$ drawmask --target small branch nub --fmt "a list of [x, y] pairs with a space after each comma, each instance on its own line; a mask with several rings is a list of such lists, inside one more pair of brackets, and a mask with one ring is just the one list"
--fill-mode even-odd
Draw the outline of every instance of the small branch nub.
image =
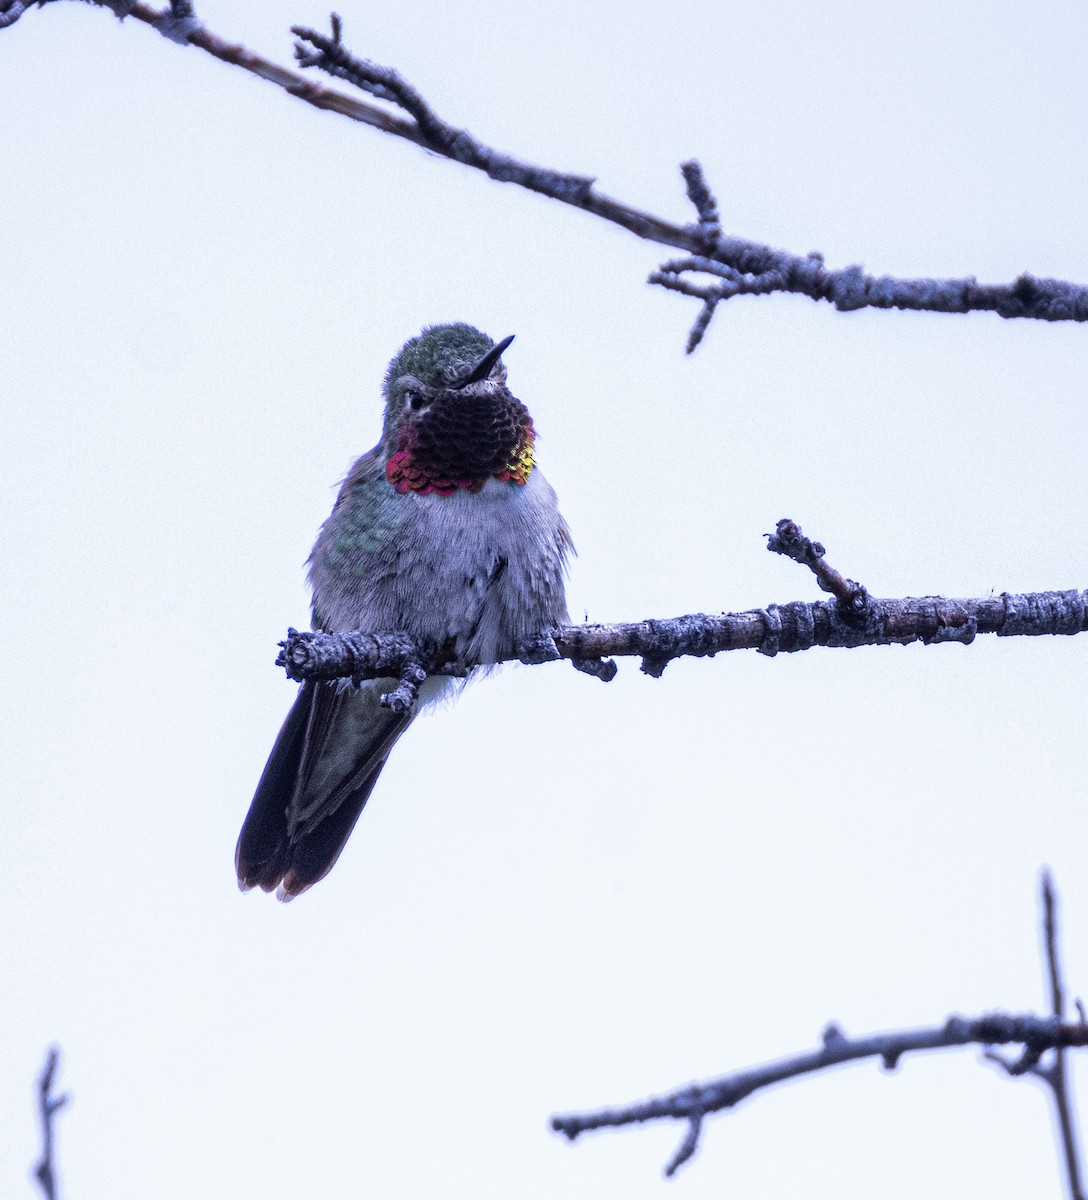
[[775, 534], [768, 535], [767, 549], [786, 556], [812, 570], [821, 589], [835, 596], [838, 601], [842, 617], [849, 622], [864, 623], [869, 613], [870, 601], [867, 591], [862, 585], [847, 579], [824, 561], [825, 549], [822, 544], [804, 536], [800, 527], [790, 519], [778, 520]]

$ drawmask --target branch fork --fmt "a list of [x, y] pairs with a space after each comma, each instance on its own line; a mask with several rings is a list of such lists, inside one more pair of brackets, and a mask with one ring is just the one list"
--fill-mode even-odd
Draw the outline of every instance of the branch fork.
[[[789, 291], [832, 303], [841, 313], [873, 308], [956, 313], [992, 311], [1005, 318], [1023, 318], [1053, 321], [1088, 321], [1088, 288], [1052, 279], [1041, 279], [1024, 272], [1008, 285], [980, 285], [974, 277], [950, 280], [873, 277], [856, 265], [830, 271], [819, 251], [800, 256], [722, 233], [716, 202], [697, 159], [681, 164], [687, 195], [697, 212], [697, 224], [689, 227], [691, 254], [667, 261], [649, 276], [648, 282], [703, 301], [689, 334], [685, 352], [692, 353], [702, 340], [720, 302], [742, 295], [762, 295]], [[709, 276], [718, 282], [696, 282], [691, 276]]]

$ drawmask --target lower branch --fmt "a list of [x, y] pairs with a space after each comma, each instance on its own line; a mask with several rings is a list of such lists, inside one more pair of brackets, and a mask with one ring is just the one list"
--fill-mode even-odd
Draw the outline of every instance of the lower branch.
[[791, 1079], [864, 1058], [879, 1058], [886, 1070], [893, 1070], [904, 1053], [977, 1044], [983, 1045], [1020, 1044], [1032, 1055], [1054, 1047], [1088, 1046], [1088, 1024], [1062, 1022], [1058, 1018], [996, 1012], [972, 1018], [952, 1016], [943, 1025], [849, 1039], [834, 1023], [825, 1029], [821, 1048], [678, 1089], [666, 1094], [624, 1106], [588, 1112], [558, 1115], [551, 1118], [551, 1127], [572, 1141], [583, 1133], [600, 1128], [622, 1126], [660, 1119], [674, 1119], [689, 1122], [689, 1130], [679, 1151], [665, 1171], [670, 1175], [695, 1151], [699, 1125], [705, 1115], [733, 1107], [757, 1091]]
[[[1067, 1048], [1088, 1046], [1088, 1019], [1078, 1002], [1079, 1020], [1074, 1023], [1063, 1020], [1063, 987], [1057, 951], [1056, 899], [1048, 871], [1043, 874], [1044, 938], [1053, 1013], [1049, 1016], [995, 1012], [972, 1018], [953, 1015], [941, 1026], [848, 1038], [834, 1022], [825, 1028], [820, 1048], [699, 1083], [693, 1083], [660, 1096], [618, 1107], [553, 1116], [550, 1127], [572, 1140], [591, 1130], [635, 1124], [660, 1119], [687, 1121], [687, 1132], [664, 1172], [669, 1177], [695, 1153], [705, 1115], [733, 1107], [760, 1089], [863, 1058], [879, 1058], [887, 1071], [895, 1070], [903, 1053], [979, 1044], [985, 1047], [984, 1058], [999, 1063], [1010, 1076], [1032, 1075], [1041, 1078], [1053, 1092], [1070, 1200], [1085, 1200], [1063, 1051]], [[991, 1047], [1012, 1044], [1022, 1047], [1017, 1059], [1005, 1059]], [[1049, 1067], [1039, 1065], [1046, 1053], [1054, 1055]]]

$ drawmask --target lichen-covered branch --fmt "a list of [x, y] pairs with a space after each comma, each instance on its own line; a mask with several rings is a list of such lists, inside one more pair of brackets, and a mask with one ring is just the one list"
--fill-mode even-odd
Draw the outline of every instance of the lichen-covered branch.
[[[685, 252], [651, 274], [649, 281], [703, 302], [687, 342], [689, 354], [699, 344], [720, 302], [739, 296], [791, 292], [832, 303], [843, 313], [864, 308], [891, 308], [948, 313], [992, 311], [1004, 317], [1062, 321], [1088, 321], [1088, 287], [1024, 273], [1010, 283], [983, 285], [971, 277], [949, 280], [872, 276], [856, 265], [827, 269], [820, 254], [797, 255], [723, 232], [717, 203], [696, 160], [680, 167], [698, 220], [688, 226], [664, 219], [596, 191], [593, 176], [565, 172], [529, 163], [497, 150], [439, 116], [416, 88], [394, 70], [353, 54], [344, 46], [342, 20], [332, 13], [329, 35], [305, 26], [295, 26], [296, 55], [302, 67], [321, 70], [356, 87], [401, 112], [320, 85], [210, 31], [195, 14], [191, 0], [173, 0], [161, 11], [139, 0], [83, 0], [94, 5], [150, 25], [172, 41], [196, 47], [272, 83], [305, 102], [406, 139], [433, 152], [484, 172], [494, 179], [518, 185], [582, 209], [642, 237]], [[14, 25], [31, 6], [30, 0], [0, 0], [0, 29]], [[58, 0], [35, 0], [41, 6]]]
[[[1049, 1016], [995, 1012], [976, 1017], [950, 1016], [942, 1025], [850, 1038], [834, 1022], [825, 1028], [819, 1048], [684, 1087], [649, 1099], [612, 1108], [553, 1116], [551, 1127], [572, 1141], [584, 1133], [601, 1128], [624, 1126], [663, 1118], [687, 1122], [686, 1135], [664, 1171], [669, 1177], [695, 1153], [705, 1116], [733, 1107], [760, 1089], [866, 1057], [879, 1059], [886, 1070], [894, 1070], [905, 1053], [978, 1044], [986, 1048], [984, 1057], [999, 1062], [1010, 1075], [1040, 1074], [1054, 1090], [1060, 1134], [1071, 1200], [1083, 1200], [1075, 1134], [1065, 1077], [1053, 1072], [1066, 1048], [1088, 1046], [1088, 1024], [1082, 1011], [1077, 1022], [1065, 1022], [1060, 1011], [1062, 990], [1057, 962], [1054, 890], [1048, 874], [1044, 873], [1045, 951], [1049, 967], [1054, 1012]], [[1015, 1060], [1006, 1060], [990, 1049], [997, 1045], [1019, 1045], [1022, 1051]], [[1039, 1067], [1041, 1057], [1050, 1051], [1055, 1057], [1051, 1068]]]
[[[858, 627], [838, 601], [795, 601], [737, 613], [699, 614], [626, 623], [568, 626], [552, 631], [555, 653], [543, 655], [523, 652], [519, 661], [533, 663], [564, 658], [590, 673], [601, 674], [600, 660], [625, 656], [642, 657], [641, 671], [659, 678], [670, 661], [683, 656], [703, 657], [748, 648], [769, 656], [821, 647], [843, 648], [918, 642], [928, 645], [946, 642], [971, 643], [977, 634], [1004, 636], [1069, 635], [1084, 632], [1088, 591], [1072, 590], [957, 599], [939, 597], [869, 598], [868, 624]], [[398, 677], [403, 663], [421, 664], [427, 672], [465, 673], [459, 665], [397, 631], [328, 633], [289, 631], [277, 662], [295, 680], [353, 677], [359, 680]]]
[[[781, 519], [766, 548], [810, 568], [831, 601], [796, 601], [738, 613], [702, 614], [618, 624], [588, 624], [545, 631], [531, 643], [524, 643], [510, 659], [531, 665], [568, 658], [577, 669], [609, 682], [617, 672], [613, 657], [641, 656], [641, 671], [659, 678], [670, 661], [681, 656], [711, 657], [726, 650], [753, 649], [769, 657], [816, 647], [853, 648], [868, 645], [957, 642], [969, 645], [980, 632], [1008, 636], [1074, 635], [1088, 628], [1088, 591], [1076, 590], [1019, 594], [1008, 593], [973, 599], [952, 599], [935, 596], [879, 599], [827, 563], [825, 547], [805, 536], [794, 520]], [[382, 702], [399, 712], [412, 706], [420, 683], [427, 674], [465, 675], [469, 668], [440, 647], [421, 644], [402, 631], [300, 632], [290, 628], [277, 661], [293, 680], [396, 678], [399, 682]]]
[[699, 217], [692, 235], [703, 246], [694, 253], [667, 262], [650, 276], [650, 282], [704, 302], [689, 335], [686, 352], [691, 353], [702, 339], [719, 303], [740, 295], [766, 295], [776, 292], [789, 292], [832, 303], [839, 311], [848, 312], [864, 308], [895, 309], [959, 314], [990, 310], [1005, 318], [1025, 318], [1052, 321], [1088, 321], [1088, 287], [1023, 273], [1009, 284], [981, 284], [973, 277], [954, 279], [875, 277], [855, 264], [831, 271], [818, 251], [800, 256], [725, 234], [721, 228], [716, 203], [697, 160], [682, 164], [687, 191]]

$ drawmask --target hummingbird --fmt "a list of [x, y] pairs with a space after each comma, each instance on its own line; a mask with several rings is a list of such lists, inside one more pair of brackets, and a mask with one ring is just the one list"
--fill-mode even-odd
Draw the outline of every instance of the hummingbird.
[[[563, 585], [572, 542], [553, 490], [535, 464], [535, 429], [527, 408], [509, 390], [502, 356], [514, 337], [497, 342], [467, 323], [429, 326], [405, 343], [390, 362], [384, 380], [385, 418], [380, 442], [351, 466], [307, 562], [315, 631], [402, 631], [450, 656], [472, 676], [515, 654], [520, 645], [569, 622]], [[420, 709], [450, 695], [464, 681], [430, 675], [420, 687], [418, 704], [399, 714], [379, 702], [396, 679], [304, 681], [284, 722], [262, 774], [236, 845], [236, 870], [242, 891], [257, 886], [289, 901], [323, 878], [338, 859], [391, 751]]]

